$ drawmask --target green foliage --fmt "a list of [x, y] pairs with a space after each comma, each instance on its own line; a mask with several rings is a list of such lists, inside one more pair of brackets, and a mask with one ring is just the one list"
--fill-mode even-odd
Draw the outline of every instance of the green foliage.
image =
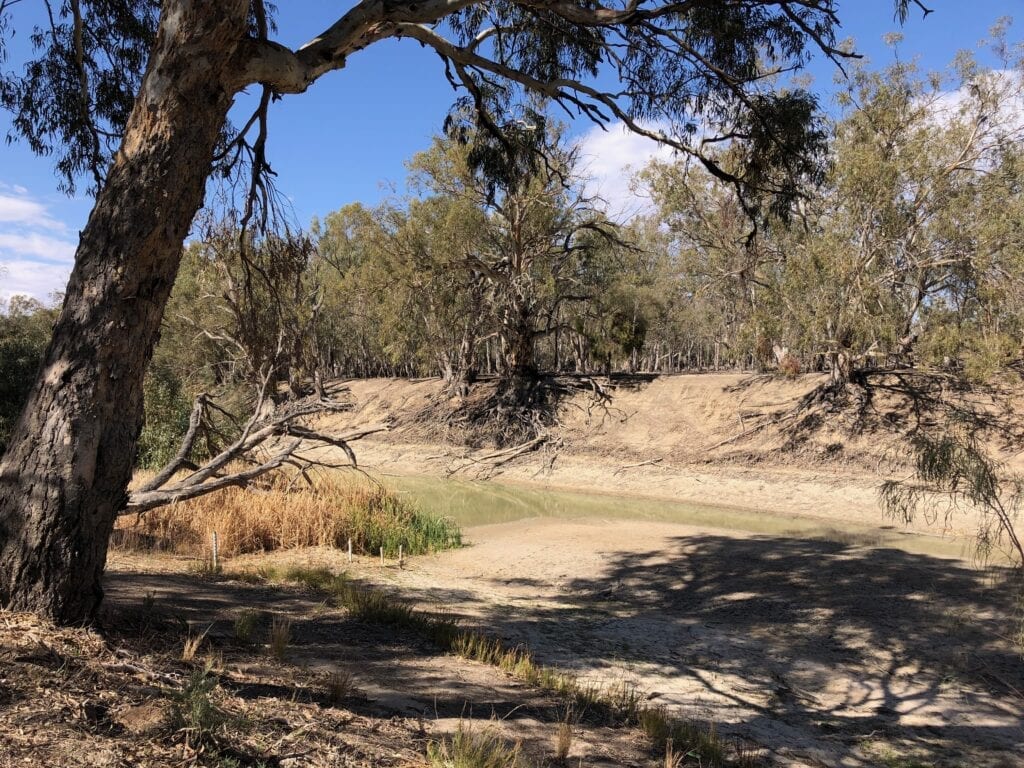
[[982, 517], [977, 536], [978, 555], [983, 559], [988, 558], [996, 547], [1002, 544], [1008, 545], [1018, 567], [1024, 567], [1024, 548], [1015, 528], [1024, 497], [1024, 477], [1009, 471], [1005, 465], [990, 456], [982, 440], [983, 425], [978, 417], [966, 414], [953, 416], [947, 423], [929, 431], [922, 430], [913, 435], [915, 482], [889, 481], [883, 484], [880, 493], [884, 508], [894, 518], [909, 523], [922, 516], [934, 523], [941, 508], [946, 519], [964, 506], [979, 511]]
[[199, 744], [210, 739], [214, 733], [226, 720], [226, 714], [214, 703], [214, 693], [218, 686], [217, 680], [208, 669], [194, 669], [180, 692], [176, 695], [171, 712], [172, 720], [175, 727], [187, 731], [190, 743]]
[[[160, 7], [158, 0], [80, 0], [81, 15], [89, 32], [77, 35], [72, 9], [75, 4], [52, 4], [49, 26], [25, 32], [35, 53], [20, 75], [0, 70], [0, 107], [13, 113], [11, 136], [23, 137], [36, 154], [53, 156], [64, 189], [73, 194], [78, 176], [85, 174], [90, 177], [90, 190], [95, 192], [117, 147], [136, 96], [153, 41]], [[4, 32], [4, 11], [0, 3], [0, 38]], [[4, 40], [0, 39], [0, 63], [3, 63]]]
[[3, 449], [30, 391], [49, 339], [52, 325], [56, 318], [57, 310], [35, 300], [21, 296], [14, 296], [7, 304], [6, 311], [0, 305], [0, 454]]
[[427, 514], [410, 505], [407, 501], [392, 493], [381, 492], [370, 497], [370, 501], [364, 505], [352, 507], [350, 523], [354, 546], [360, 551], [375, 554], [383, 547], [386, 557], [396, 557], [400, 545], [406, 555], [426, 554], [460, 547], [462, 543], [460, 530], [457, 524], [449, 518]]
[[259, 612], [251, 609], [246, 609], [241, 612], [235, 620], [233, 624], [234, 637], [240, 643], [244, 645], [250, 645], [254, 641], [255, 633], [260, 621], [260, 616]]
[[164, 361], [159, 361], [150, 367], [144, 383], [144, 392], [146, 421], [138, 442], [138, 452], [137, 465], [142, 468], [155, 469], [165, 466], [177, 452], [182, 438], [188, 427], [192, 403], [183, 390], [183, 384], [175, 372], [168, 367]]

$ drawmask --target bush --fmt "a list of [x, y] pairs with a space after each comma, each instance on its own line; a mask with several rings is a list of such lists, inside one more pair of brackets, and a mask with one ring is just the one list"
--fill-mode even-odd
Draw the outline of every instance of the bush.
[[6, 309], [0, 304], [0, 454], [4, 450], [9, 435], [34, 382], [35, 376], [50, 337], [50, 329], [56, 317], [56, 309], [48, 307], [35, 300], [16, 295], [10, 301]]
[[165, 466], [176, 453], [189, 424], [191, 404], [184, 392], [180, 379], [166, 366], [154, 364], [147, 375], [144, 383], [145, 425], [139, 438], [137, 463], [140, 468], [154, 469]]
[[790, 354], [786, 354], [779, 363], [779, 372], [787, 378], [794, 378], [801, 373], [801, 365], [799, 360], [794, 356]]

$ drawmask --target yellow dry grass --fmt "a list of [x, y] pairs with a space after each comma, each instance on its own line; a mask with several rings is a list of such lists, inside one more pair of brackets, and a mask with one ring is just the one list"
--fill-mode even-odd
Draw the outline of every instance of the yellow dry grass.
[[396, 552], [401, 545], [406, 553], [415, 554], [456, 546], [460, 543], [458, 529], [451, 522], [420, 513], [412, 504], [386, 489], [366, 483], [347, 482], [337, 478], [322, 478], [316, 487], [289, 488], [284, 477], [277, 477], [258, 489], [227, 488], [199, 498], [151, 511], [139, 517], [127, 516], [118, 522], [115, 544], [129, 549], [156, 549], [194, 555], [209, 553], [212, 534], [217, 533], [220, 556], [230, 557], [241, 554], [304, 547], [346, 547], [350, 537], [356, 552], [378, 552], [381, 546], [389, 553]]

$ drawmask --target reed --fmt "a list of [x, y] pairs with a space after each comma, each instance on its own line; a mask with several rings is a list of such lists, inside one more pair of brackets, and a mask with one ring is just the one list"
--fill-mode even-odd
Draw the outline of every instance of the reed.
[[221, 556], [316, 546], [346, 548], [350, 538], [356, 553], [375, 554], [383, 547], [387, 556], [396, 557], [400, 547], [408, 555], [423, 554], [461, 546], [461, 532], [452, 520], [421, 512], [413, 503], [388, 490], [376, 486], [348, 483], [328, 477], [313, 488], [290, 489], [282, 476], [257, 492], [231, 487], [197, 499], [154, 510], [138, 518], [130, 516], [120, 519], [114, 541], [117, 547], [136, 550], [163, 550], [182, 554], [203, 555], [209, 548], [210, 534], [217, 532]]

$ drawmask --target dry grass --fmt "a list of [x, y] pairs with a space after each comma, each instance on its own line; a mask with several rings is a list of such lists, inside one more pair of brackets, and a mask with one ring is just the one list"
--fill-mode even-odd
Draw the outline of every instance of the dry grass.
[[181, 657], [183, 661], [190, 662], [194, 660], [198, 651], [202, 645], [209, 631], [209, 627], [208, 629], [197, 635], [193, 635], [189, 634], [186, 638], [183, 645]]
[[325, 685], [325, 692], [327, 700], [334, 705], [339, 705], [354, 694], [355, 688], [354, 679], [352, 674], [345, 670], [338, 669], [330, 673], [327, 678]]
[[558, 763], [566, 763], [572, 747], [574, 733], [574, 726], [572, 720], [568, 718], [559, 723], [555, 738], [555, 758]]
[[292, 639], [291, 630], [291, 621], [287, 617], [275, 616], [272, 621], [269, 638], [269, 648], [273, 657], [279, 660], [283, 660], [286, 658], [288, 649]]
[[386, 489], [363, 483], [344, 482], [335, 478], [325, 478], [314, 488], [289, 489], [285, 476], [277, 476], [258, 492], [231, 487], [190, 501], [155, 510], [138, 518], [129, 516], [119, 520], [113, 543], [127, 549], [158, 549], [200, 556], [209, 552], [212, 532], [218, 534], [220, 555], [228, 557], [246, 553], [315, 546], [345, 548], [350, 537], [356, 552], [375, 555], [382, 546], [388, 556], [395, 556], [401, 546], [405, 555], [421, 554], [459, 546], [462, 542], [457, 526], [449, 520], [421, 513], [414, 505]]
[[522, 755], [520, 745], [509, 743], [493, 730], [488, 729], [478, 732], [473, 731], [471, 727], [461, 724], [452, 738], [439, 741], [428, 742], [427, 755], [430, 768], [528, 768], [528, 764]]

